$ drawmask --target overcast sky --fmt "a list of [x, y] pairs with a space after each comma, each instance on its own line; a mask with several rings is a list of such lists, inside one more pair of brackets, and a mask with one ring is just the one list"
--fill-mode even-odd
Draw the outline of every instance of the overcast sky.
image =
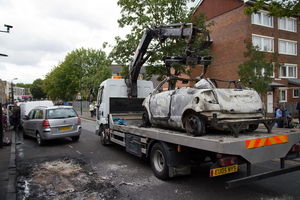
[[130, 29], [119, 29], [117, 21], [120, 17], [120, 8], [117, 4], [117, 0], [34, 0], [0, 0], [0, 31], [6, 30], [5, 24], [14, 26], [9, 33], [0, 33], [0, 54], [5, 54], [9, 57], [4, 57], [0, 56], [0, 79], [11, 82], [12, 79], [19, 78], [13, 83], [31, 83], [38, 78], [44, 79], [45, 75], [50, 71], [52, 67], [62, 62], [67, 54], [80, 47], [98, 49], [102, 48], [103, 41], [115, 45], [114, 40], [115, 36], [119, 36], [124, 37], [126, 33], [130, 33]]

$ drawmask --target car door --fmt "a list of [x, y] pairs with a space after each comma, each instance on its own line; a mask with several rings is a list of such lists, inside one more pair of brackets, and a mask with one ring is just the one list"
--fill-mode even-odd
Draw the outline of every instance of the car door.
[[36, 110], [34, 109], [32, 110], [28, 113], [28, 117], [23, 121], [23, 126], [24, 130], [28, 135], [32, 136], [33, 134], [32, 135], [33, 129], [32, 122], [35, 114], [36, 112]]
[[167, 91], [165, 92], [159, 93], [151, 96], [149, 106], [151, 114], [154, 119], [168, 119], [170, 115], [170, 104], [172, 93], [175, 91]]

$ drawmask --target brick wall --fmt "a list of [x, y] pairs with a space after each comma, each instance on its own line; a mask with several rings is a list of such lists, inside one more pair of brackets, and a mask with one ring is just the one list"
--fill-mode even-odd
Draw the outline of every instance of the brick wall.
[[240, 6], [240, 7], [225, 13], [212, 19], [216, 24], [210, 28], [211, 34], [211, 38], [213, 42], [211, 46], [211, 54], [214, 58], [212, 64], [211, 64], [205, 77], [226, 80], [231, 80], [240, 79], [237, 73], [238, 65], [245, 61], [244, 54], [243, 54], [246, 50], [246, 46], [244, 40], [251, 37], [251, 35], [249, 31], [250, 27], [250, 17], [243, 14], [244, 6]]

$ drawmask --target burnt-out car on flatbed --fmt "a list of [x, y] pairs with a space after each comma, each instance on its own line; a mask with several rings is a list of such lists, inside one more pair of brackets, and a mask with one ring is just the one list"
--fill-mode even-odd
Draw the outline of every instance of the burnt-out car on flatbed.
[[[235, 88], [217, 88], [217, 82], [214, 80], [206, 79], [202, 79], [195, 84], [194, 87], [171, 90], [160, 93], [160, 89], [164, 83], [173, 79], [180, 79], [174, 76], [175, 77], [169, 77], [162, 81], [152, 94], [150, 95], [144, 100], [143, 105], [145, 109], [143, 116], [143, 124], [146, 126], [155, 125], [177, 129], [185, 130], [190, 135], [203, 135], [206, 129], [211, 129], [228, 130], [228, 126], [224, 125], [214, 125], [214, 121], [218, 120], [220, 122], [228, 120], [251, 119], [263, 119], [264, 106], [258, 93], [254, 90], [243, 86], [234, 81]], [[244, 128], [250, 130], [255, 130], [259, 124], [251, 124]]]

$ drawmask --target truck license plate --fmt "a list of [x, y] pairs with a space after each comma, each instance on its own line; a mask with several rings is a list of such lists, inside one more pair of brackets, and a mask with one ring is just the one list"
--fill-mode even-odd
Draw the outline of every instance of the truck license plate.
[[64, 131], [71, 130], [71, 127], [69, 125], [68, 127], [63, 127], [57, 129], [60, 131]]
[[210, 172], [210, 177], [213, 177], [222, 175], [231, 173], [236, 172], [237, 172], [238, 168], [238, 165], [236, 164], [234, 165], [228, 166], [219, 168], [211, 169]]

